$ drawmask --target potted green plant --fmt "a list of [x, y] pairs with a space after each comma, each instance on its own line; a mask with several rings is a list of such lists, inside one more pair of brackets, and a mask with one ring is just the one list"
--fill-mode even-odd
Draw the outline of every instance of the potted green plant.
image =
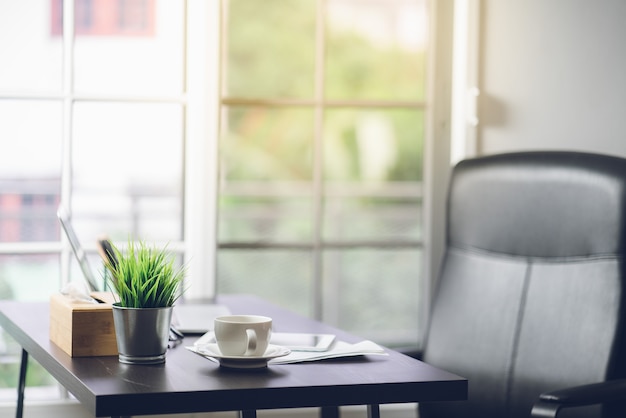
[[120, 362], [132, 364], [155, 364], [164, 362], [168, 344], [173, 305], [183, 292], [182, 286], [186, 270], [184, 266], [176, 267], [174, 256], [165, 248], [150, 247], [143, 242], [135, 242], [129, 241], [127, 251], [123, 251], [113, 244], [107, 252], [105, 260], [105, 281], [114, 294], [113, 316]]

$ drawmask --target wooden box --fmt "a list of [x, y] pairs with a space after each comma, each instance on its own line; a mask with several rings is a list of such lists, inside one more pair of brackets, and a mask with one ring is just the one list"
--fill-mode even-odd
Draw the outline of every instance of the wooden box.
[[111, 303], [113, 302], [111, 293], [99, 292], [91, 295], [107, 303], [92, 303], [72, 301], [69, 297], [59, 294], [52, 295], [50, 302], [50, 339], [72, 357], [107, 356], [118, 355]]

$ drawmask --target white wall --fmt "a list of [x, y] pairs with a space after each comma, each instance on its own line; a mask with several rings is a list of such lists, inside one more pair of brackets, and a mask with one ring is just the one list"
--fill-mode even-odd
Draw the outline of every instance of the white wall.
[[481, 92], [479, 104], [478, 154], [532, 149], [567, 149], [591, 151], [626, 156], [626, 0], [482, 0], [480, 22], [479, 80]]

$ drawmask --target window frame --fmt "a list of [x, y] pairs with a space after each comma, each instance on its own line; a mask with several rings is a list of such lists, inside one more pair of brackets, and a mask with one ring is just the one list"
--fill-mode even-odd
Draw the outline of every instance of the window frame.
[[[63, 78], [60, 92], [28, 92], [0, 91], [0, 100], [54, 101], [62, 104], [62, 152], [61, 180], [59, 201], [67, 206], [72, 196], [72, 153], [74, 107], [75, 103], [92, 102], [149, 103], [173, 103], [183, 107], [183, 128], [182, 137], [184, 149], [183, 230], [183, 241], [169, 243], [169, 249], [183, 256], [183, 261], [188, 267], [187, 285], [189, 289], [184, 296], [189, 298], [208, 299], [215, 297], [215, 234], [216, 217], [215, 213], [217, 189], [217, 159], [215, 155], [218, 120], [217, 115], [217, 92], [219, 45], [219, 32], [214, 30], [218, 21], [218, 3], [201, 0], [182, 0], [184, 11], [184, 33], [181, 59], [184, 63], [183, 85], [180, 94], [168, 96], [110, 95], [93, 95], [76, 93], [73, 88], [74, 80], [73, 68], [74, 52], [74, 0], [64, 0], [62, 49], [63, 53]], [[70, 245], [64, 234], [56, 241], [0, 242], [0, 255], [18, 255], [37, 254], [56, 255], [60, 256], [59, 290], [69, 281], [70, 268], [73, 256]], [[61, 387], [58, 400], [39, 402], [71, 406], [75, 402], [66, 390]], [[9, 412], [14, 405], [4, 405], [0, 401], [0, 415]], [[95, 244], [83, 243], [87, 253], [96, 253]], [[43, 393], [46, 400], [51, 392], [45, 388], [33, 392], [27, 388], [27, 393]]]
[[[231, 249], [247, 249], [258, 250], [281, 249], [287, 247], [310, 251], [313, 255], [313, 286], [312, 317], [332, 323], [336, 318], [335, 301], [328, 303], [335, 296], [324, 287], [323, 255], [324, 250], [349, 249], [378, 249], [382, 248], [419, 249], [423, 254], [422, 271], [417, 274], [420, 278], [420, 307], [418, 345], [421, 340], [428, 313], [431, 288], [430, 278], [434, 270], [432, 266], [441, 255], [429, 245], [434, 233], [440, 233], [429, 227], [431, 216], [435, 213], [430, 202], [434, 189], [432, 184], [434, 177], [426, 171], [434, 168], [427, 160], [436, 152], [441, 152], [434, 140], [434, 132], [430, 126], [433, 122], [434, 106], [434, 93], [432, 85], [435, 78], [434, 61], [428, 52], [426, 91], [424, 99], [412, 101], [404, 100], [370, 100], [364, 99], [345, 100], [329, 99], [325, 97], [324, 71], [326, 56], [326, 0], [316, 0], [315, 69], [315, 82], [314, 97], [310, 99], [255, 98], [220, 95], [219, 114], [223, 108], [234, 106], [248, 106], [285, 109], [309, 108], [314, 110], [314, 165], [312, 185], [314, 205], [313, 226], [314, 235], [311, 243], [257, 242], [240, 241], [232, 242], [217, 242], [217, 251]], [[348, 242], [325, 240], [322, 235], [323, 227], [323, 201], [325, 196], [322, 171], [322, 140], [325, 110], [342, 108], [387, 110], [392, 109], [414, 110], [424, 112], [424, 168], [422, 185], [409, 193], [411, 198], [420, 198], [427, 203], [422, 205], [422, 225], [424, 232], [420, 240], [352, 240]], [[435, 35], [436, 1], [424, 0], [430, 20], [428, 51], [432, 51], [436, 41]], [[221, 28], [225, 28], [226, 10], [225, 3], [229, 0], [220, 0], [221, 10]], [[222, 68], [227, 57], [221, 56]], [[221, 50], [226, 52], [226, 46], [222, 44]], [[222, 34], [222, 39], [225, 43], [226, 36]]]
[[[184, 0], [186, 5], [185, 74], [183, 93], [177, 97], [90, 97], [74, 95], [69, 87], [73, 81], [73, 74], [64, 74], [62, 93], [20, 93], [0, 91], [0, 99], [21, 100], [53, 100], [62, 102], [64, 109], [64, 154], [62, 201], [67, 201], [71, 195], [70, 166], [71, 113], [74, 102], [84, 100], [135, 100], [151, 102], [173, 101], [184, 106], [185, 170], [184, 197], [184, 241], [173, 246], [174, 250], [185, 253], [192, 285], [188, 297], [211, 298], [215, 295], [217, 242], [210, 237], [216, 237], [217, 221], [218, 171], [212, 168], [218, 167], [217, 151], [220, 123], [220, 64], [221, 47], [220, 29], [222, 24], [221, 1]], [[432, 105], [426, 107], [423, 195], [425, 201], [423, 219], [424, 279], [423, 284], [426, 296], [431, 293], [433, 273], [438, 266], [443, 253], [444, 228], [442, 216], [450, 161], [450, 86], [452, 59], [447, 49], [452, 43], [450, 37], [453, 28], [452, 17], [453, 5], [427, 0], [431, 17], [427, 90], [426, 101]], [[0, 243], [0, 254], [25, 254], [44, 253], [61, 255], [61, 281], [67, 280], [71, 254], [69, 245], [62, 236], [60, 242]], [[73, 57], [73, 27], [67, 22], [73, 22], [73, 7], [65, 7], [64, 66], [71, 68]], [[81, 411], [65, 391], [62, 405], [72, 405], [70, 411]], [[317, 315], [321, 315], [322, 295], [320, 290], [315, 303]], [[425, 325], [429, 307], [426, 299], [420, 321]], [[11, 411], [15, 407], [0, 405], [0, 413]], [[72, 5], [74, 0], [64, 0], [67, 5]], [[59, 407], [58, 400], [49, 403]], [[189, 257], [191, 253], [203, 256]], [[336, 106], [344, 105], [337, 101]]]
[[[215, 236], [217, 183], [218, 179], [216, 150], [219, 121], [217, 107], [219, 67], [216, 63], [219, 57], [219, 32], [213, 30], [219, 23], [219, 8], [217, 2], [206, 2], [202, 0], [184, 0], [186, 25], [184, 52], [184, 84], [180, 95], [167, 97], [157, 96], [152, 97], [132, 95], [125, 96], [87, 95], [75, 93], [73, 89], [73, 61], [74, 41], [72, 0], [65, 0], [68, 7], [64, 7], [63, 72], [62, 91], [55, 93], [43, 92], [37, 93], [0, 91], [0, 100], [53, 101], [62, 103], [62, 146], [63, 152], [61, 174], [60, 202], [65, 204], [71, 200], [72, 192], [71, 163], [73, 107], [75, 103], [83, 102], [156, 103], [174, 103], [183, 107], [184, 179], [183, 203], [184, 223], [183, 242], [172, 243], [172, 250], [188, 256], [185, 261], [189, 266], [189, 277], [202, 277], [203, 286], [199, 289], [190, 289], [190, 295], [195, 298], [210, 298], [214, 296], [215, 270], [213, 261], [215, 254], [215, 241], [210, 238]], [[60, 287], [67, 282], [71, 247], [62, 234], [59, 241], [37, 242], [0, 242], [0, 254], [26, 254], [39, 253], [60, 254], [68, 261], [62, 263]], [[96, 252], [95, 245], [85, 243], [86, 250]], [[202, 257], [191, 257], [190, 254], [202, 254]]]

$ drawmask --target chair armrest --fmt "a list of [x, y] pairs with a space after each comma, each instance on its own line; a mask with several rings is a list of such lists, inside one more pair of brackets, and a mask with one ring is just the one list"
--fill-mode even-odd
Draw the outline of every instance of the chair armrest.
[[584, 406], [617, 401], [626, 401], [626, 379], [618, 379], [597, 383], [578, 386], [544, 393], [540, 395], [539, 400], [532, 408], [531, 416], [537, 418], [556, 417], [561, 408]]

